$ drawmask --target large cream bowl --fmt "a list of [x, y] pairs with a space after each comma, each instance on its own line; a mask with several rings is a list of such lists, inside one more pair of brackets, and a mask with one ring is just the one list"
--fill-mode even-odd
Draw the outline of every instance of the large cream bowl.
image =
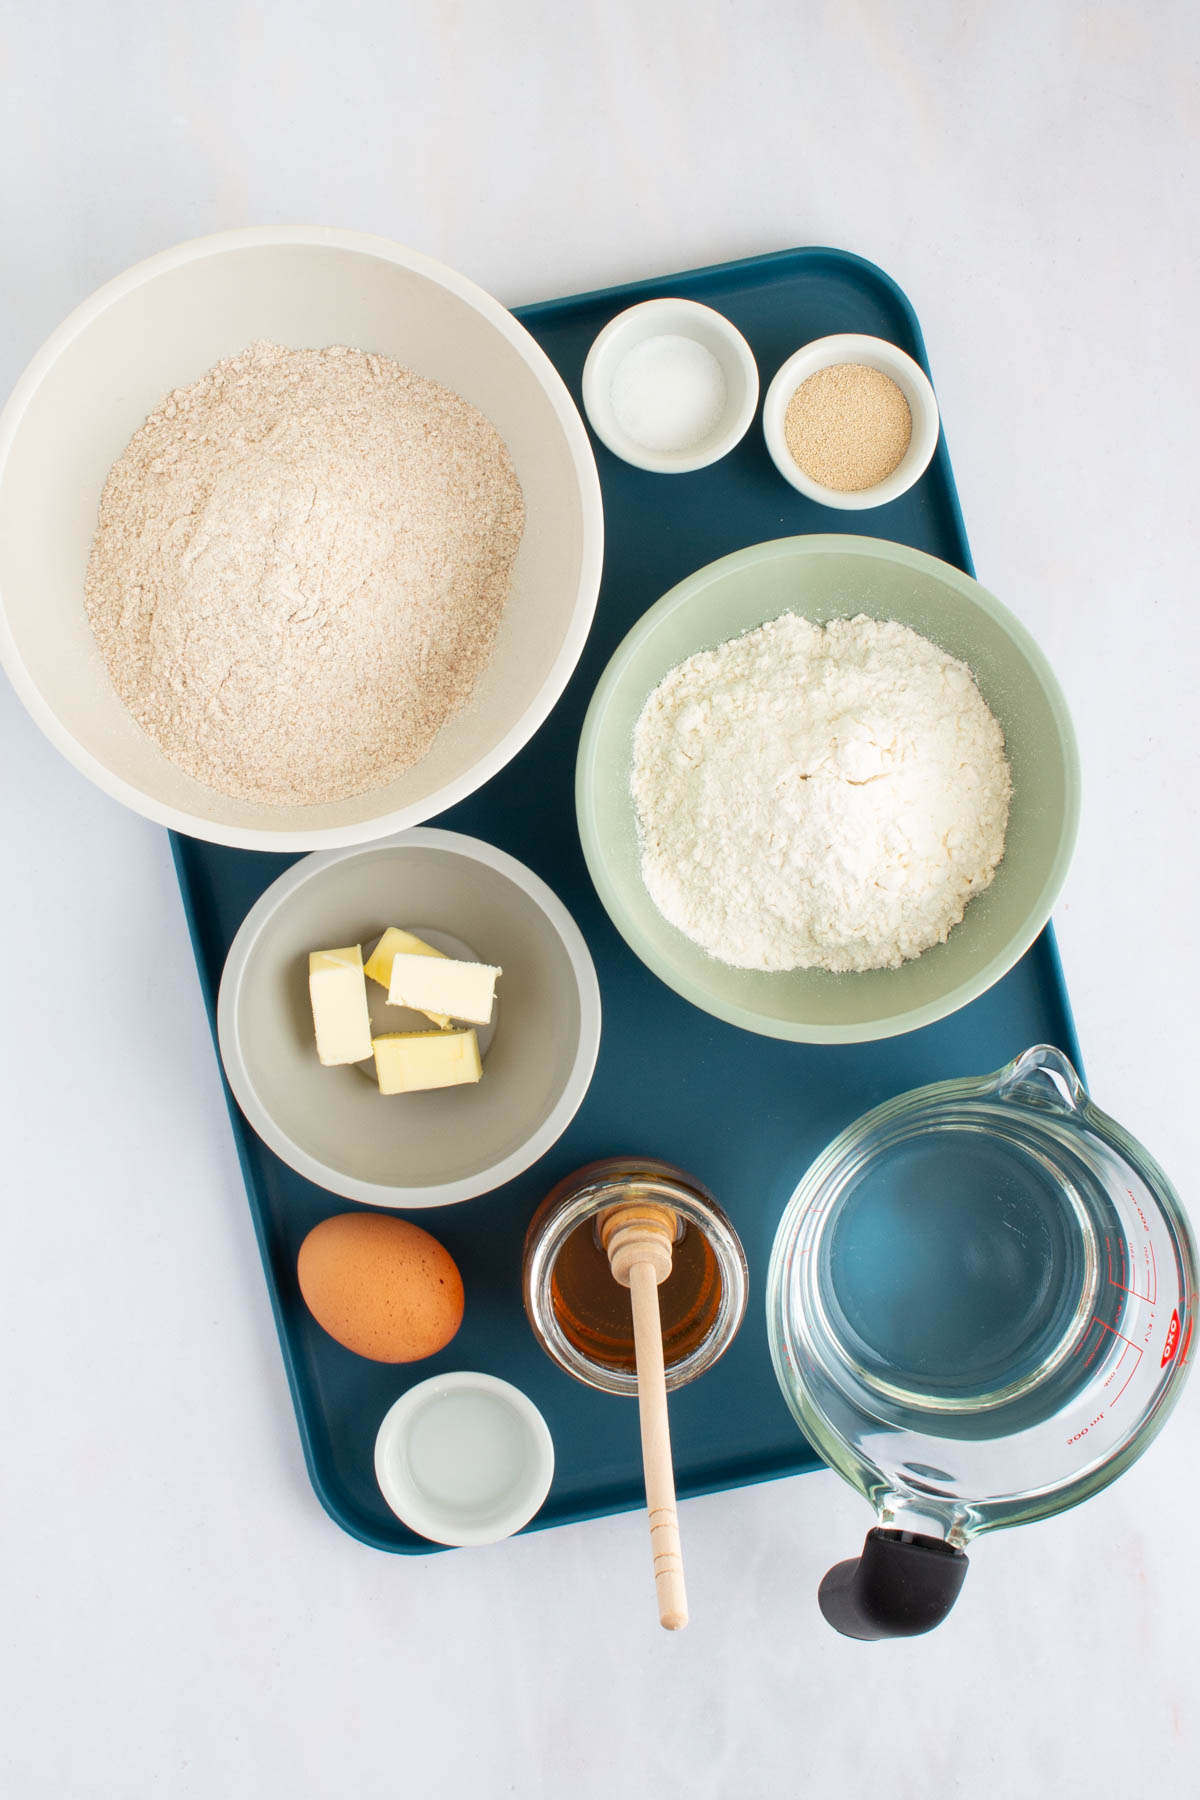
[[[378, 838], [426, 820], [477, 789], [516, 754], [544, 721], [576, 665], [593, 616], [602, 560], [602, 507], [594, 462], [584, 427], [557, 372], [529, 334], [501, 305], [455, 272], [385, 239], [330, 229], [281, 227], [236, 231], [184, 243], [134, 267], [99, 290], [64, 322], [36, 355], [0, 416], [0, 657], [20, 697], [51, 741], [98, 787], [153, 820], [215, 843], [279, 851], [338, 847]], [[260, 338], [299, 348], [343, 344], [384, 353], [455, 390], [485, 413], [506, 440], [524, 491], [527, 523], [494, 656], [470, 705], [444, 727], [428, 754], [407, 772], [374, 792], [325, 805], [276, 807], [222, 797], [176, 768], [135, 724], [114, 692], [85, 616], [84, 574], [105, 478], [136, 429], [165, 395]]]

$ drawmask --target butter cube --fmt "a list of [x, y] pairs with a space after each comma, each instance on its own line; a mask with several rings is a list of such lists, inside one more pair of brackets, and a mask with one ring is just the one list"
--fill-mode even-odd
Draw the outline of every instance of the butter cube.
[[318, 1055], [321, 1064], [328, 1066], [354, 1063], [370, 1057], [372, 1053], [371, 1030], [360, 945], [311, 953], [309, 960], [309, 986]]
[[493, 1007], [495, 982], [502, 972], [498, 967], [443, 957], [435, 960], [417, 955], [398, 953], [393, 958], [388, 998], [390, 1003], [414, 1007], [427, 1013], [437, 1012], [462, 1021], [482, 1025], [490, 1022]]
[[[443, 953], [411, 933], [394, 926], [387, 928], [365, 966], [365, 974], [386, 989], [390, 988], [393, 959], [397, 952], [428, 957], [445, 957]], [[444, 1029], [450, 1025], [450, 1017], [443, 1013], [426, 1010], [426, 1016], [437, 1026]]]
[[478, 1082], [483, 1074], [475, 1029], [385, 1034], [376, 1037], [373, 1042], [376, 1070], [381, 1094], [393, 1094], [420, 1091]]

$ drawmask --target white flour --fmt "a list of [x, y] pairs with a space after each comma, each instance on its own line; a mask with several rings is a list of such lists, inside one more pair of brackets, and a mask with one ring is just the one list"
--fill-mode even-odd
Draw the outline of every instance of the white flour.
[[425, 755], [444, 722], [467, 702], [490, 656], [524, 523], [522, 492], [503, 441], [488, 420], [460, 396], [384, 357], [344, 348], [298, 351], [259, 342], [170, 396], [136, 433], [106, 482], [87, 578], [85, 603], [119, 698], [170, 759], [211, 789], [256, 802], [305, 805], [338, 800], [381, 787]]
[[946, 939], [972, 897], [987, 887], [1003, 854], [1011, 787], [1002, 732], [964, 665], [902, 624], [859, 617], [821, 627], [789, 613], [672, 669], [650, 696], [635, 727], [632, 782], [645, 884], [662, 915], [715, 957], [734, 967], [777, 970], [811, 967], [846, 972], [896, 966]]

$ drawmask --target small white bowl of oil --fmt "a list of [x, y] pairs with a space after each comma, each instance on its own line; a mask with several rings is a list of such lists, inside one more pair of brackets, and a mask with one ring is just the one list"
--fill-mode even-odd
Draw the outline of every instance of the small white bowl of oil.
[[374, 1458], [377, 1481], [388, 1506], [408, 1527], [434, 1542], [461, 1548], [493, 1543], [516, 1533], [532, 1520], [547, 1497], [554, 1475], [554, 1449], [547, 1423], [534, 1403], [514, 1385], [483, 1372], [459, 1371], [434, 1376], [409, 1389], [390, 1407], [378, 1430]]

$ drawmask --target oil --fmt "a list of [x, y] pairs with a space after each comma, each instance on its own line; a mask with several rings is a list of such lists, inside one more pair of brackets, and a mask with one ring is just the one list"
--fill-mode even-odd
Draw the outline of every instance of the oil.
[[[569, 1235], [558, 1252], [551, 1279], [551, 1303], [562, 1331], [582, 1354], [608, 1368], [632, 1372], [636, 1368], [630, 1294], [614, 1277], [598, 1237], [595, 1215], [585, 1218]], [[665, 1362], [668, 1369], [697, 1350], [716, 1324], [722, 1295], [720, 1268], [713, 1250], [701, 1229], [685, 1219], [673, 1250], [672, 1272], [658, 1289]]]

